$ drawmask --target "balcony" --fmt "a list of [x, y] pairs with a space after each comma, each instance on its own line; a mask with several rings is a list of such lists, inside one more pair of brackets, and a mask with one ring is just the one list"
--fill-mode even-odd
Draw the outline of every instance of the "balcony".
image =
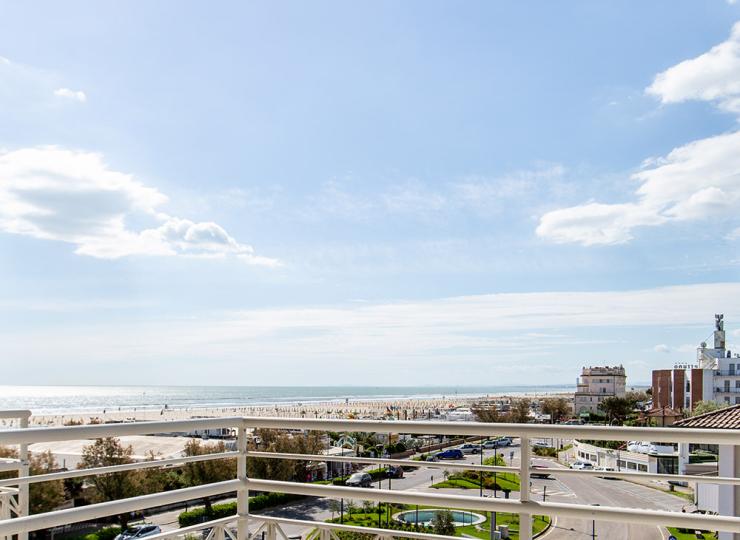
[[740, 388], [737, 387], [733, 388], [716, 387], [715, 389], [715, 393], [726, 394], [740, 394]]
[[740, 377], [740, 371], [734, 371], [736, 370], [731, 371], [723, 370], [715, 370], [714, 373], [715, 376], [739, 377]]
[[[674, 511], [640, 509], [643, 501], [635, 500], [637, 508], [535, 500], [532, 478], [548, 474], [556, 478], [576, 477], [593, 481], [603, 472], [552, 467], [532, 467], [530, 441], [579, 439], [620, 441], [629, 440], [651, 440], [689, 443], [696, 442], [733, 446], [740, 444], [738, 433], [732, 430], [510, 424], [298, 419], [251, 417], [232, 417], [163, 422], [145, 422], [46, 428], [21, 428], [0, 432], [0, 445], [18, 445], [20, 459], [0, 461], [0, 471], [17, 471], [18, 477], [0, 480], [0, 489], [15, 490], [14, 500], [9, 502], [5, 516], [0, 511], [0, 539], [18, 535], [18, 540], [26, 540], [28, 533], [73, 523], [236, 492], [237, 508], [235, 515], [150, 536], [148, 540], [175, 538], [207, 529], [206, 540], [247, 540], [258, 537], [268, 540], [288, 539], [285, 528], [299, 524], [313, 529], [312, 540], [332, 540], [342, 531], [364, 533], [386, 540], [396, 537], [423, 540], [456, 540], [460, 538], [419, 532], [277, 517], [249, 513], [249, 492], [275, 492], [341, 500], [357, 499], [374, 502], [518, 514], [521, 540], [531, 540], [533, 516], [582, 520], [588, 523], [604, 522], [624, 525], [670, 526], [721, 531], [740, 534], [740, 518], [735, 516], [693, 514]], [[319, 454], [289, 454], [248, 450], [249, 431], [256, 428], [314, 431], [434, 434], [459, 437], [507, 435], [520, 438], [519, 465], [500, 466], [455, 462], [434, 462]], [[424, 467], [445, 471], [469, 470], [519, 474], [520, 494], [518, 498], [503, 499], [486, 497], [474, 489], [476, 496], [364, 488], [256, 479], [247, 477], [247, 462], [249, 458]], [[29, 476], [28, 445], [33, 443], [181, 432], [215, 428], [233, 428], [237, 432], [236, 450], [221, 453], [147, 461], [90, 469], [69, 470]], [[33, 483], [176, 465], [215, 459], [235, 459], [237, 464], [235, 479], [34, 515], [28, 515], [29, 485]], [[740, 487], [740, 479], [733, 477], [705, 477], [615, 471], [608, 474], [614, 478], [687, 481]], [[21, 417], [21, 426], [26, 426], [30, 413], [25, 411], [0, 412], [0, 417]]]

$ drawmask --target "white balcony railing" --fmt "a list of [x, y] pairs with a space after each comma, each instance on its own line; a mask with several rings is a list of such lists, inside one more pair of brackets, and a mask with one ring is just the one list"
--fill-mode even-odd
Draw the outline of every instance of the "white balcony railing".
[[[46, 428], [27, 428], [29, 411], [0, 412], [0, 418], [20, 417], [22, 428], [0, 432], [0, 445], [19, 445], [20, 460], [0, 462], [0, 470], [17, 470], [19, 477], [0, 480], [0, 489], [16, 489], [16, 504], [11, 516], [0, 516], [0, 539], [17, 535], [23, 540], [28, 532], [227, 493], [237, 492], [237, 513], [233, 516], [148, 537], [153, 540], [175, 537], [194, 530], [211, 529], [207, 540], [247, 540], [264, 531], [268, 540], [286, 537], [280, 525], [300, 523], [318, 528], [320, 540], [331, 540], [337, 530], [351, 530], [373, 534], [384, 540], [394, 537], [438, 540], [445, 537], [417, 532], [370, 528], [251, 515], [248, 508], [249, 491], [269, 491], [320, 497], [369, 500], [373, 501], [520, 514], [520, 539], [532, 539], [532, 516], [537, 515], [712, 530], [740, 534], [740, 517], [709, 515], [603, 506], [533, 501], [530, 493], [531, 453], [529, 441], [533, 438], [610, 440], [648, 440], [740, 446], [740, 432], [730, 430], [574, 426], [521, 424], [504, 424], [335, 420], [238, 417], [159, 422], [146, 422]], [[521, 466], [515, 467], [357, 457], [257, 452], [247, 450], [247, 432], [254, 428], [264, 428], [351, 432], [405, 433], [459, 436], [515, 436], [521, 439]], [[520, 499], [499, 499], [407, 491], [395, 491], [253, 479], [247, 477], [247, 460], [250, 456], [262, 458], [397, 465], [455, 470], [466, 469], [520, 474]], [[143, 462], [91, 469], [73, 470], [29, 476], [27, 446], [32, 443], [179, 432], [222, 427], [237, 429], [237, 451]], [[237, 476], [232, 480], [28, 516], [28, 486], [32, 483], [224, 458], [237, 459]], [[621, 472], [609, 472], [609, 476], [624, 478], [634, 477], [701, 482], [739, 486], [740, 479], [732, 477], [706, 477]], [[537, 473], [548, 472], [554, 475], [599, 475], [604, 473], [555, 468], [537, 468]], [[236, 534], [225, 525], [236, 521]], [[250, 527], [252, 520], [259, 525]]]

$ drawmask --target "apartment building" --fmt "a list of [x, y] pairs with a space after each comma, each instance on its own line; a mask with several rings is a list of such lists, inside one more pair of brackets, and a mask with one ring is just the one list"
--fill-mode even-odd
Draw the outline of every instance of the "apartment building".
[[715, 329], [713, 333], [713, 347], [709, 347], [705, 341], [697, 348], [696, 362], [676, 364], [673, 369], [653, 370], [652, 377], [653, 409], [668, 407], [678, 410], [684, 409], [691, 410], [698, 401], [713, 401], [726, 405], [740, 404], [740, 356], [727, 349], [723, 314], [716, 314], [715, 319]]
[[574, 409], [577, 414], [594, 413], [598, 412], [598, 404], [608, 397], [625, 397], [626, 375], [624, 367], [620, 365], [613, 367], [606, 366], [602, 367], [583, 367], [582, 372], [577, 382], [577, 388], [574, 397]]

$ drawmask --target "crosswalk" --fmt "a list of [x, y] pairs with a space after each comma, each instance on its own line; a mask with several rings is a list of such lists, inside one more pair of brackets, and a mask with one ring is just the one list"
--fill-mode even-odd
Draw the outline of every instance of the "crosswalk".
[[575, 498], [577, 495], [563, 484], [557, 481], [555, 482], [551, 482], [546, 485], [534, 485], [530, 488], [530, 492], [532, 495], [532, 499], [541, 499], [545, 494], [548, 500], [551, 497], [562, 497]]

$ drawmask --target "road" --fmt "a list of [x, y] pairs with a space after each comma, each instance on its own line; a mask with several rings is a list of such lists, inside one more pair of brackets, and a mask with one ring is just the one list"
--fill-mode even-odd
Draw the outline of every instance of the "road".
[[[680, 511], [687, 502], [678, 497], [641, 485], [619, 480], [610, 480], [592, 477], [580, 478], [574, 475], [556, 476], [548, 479], [532, 479], [531, 498], [536, 501], [545, 498], [550, 502], [574, 503], [662, 510]], [[547, 540], [585, 540], [591, 537], [593, 526], [598, 540], [664, 540], [659, 527], [641, 525], [636, 523], [627, 525], [600, 521], [595, 522], [566, 518], [558, 518], [546, 536]], [[375, 483], [373, 488], [409, 491], [457, 493], [473, 497], [478, 495], [477, 490], [437, 490], [429, 486], [444, 479], [442, 470], [425, 465], [406, 473], [402, 479], [383, 480], [380, 485]], [[328, 499], [311, 498], [262, 512], [266, 515], [314, 521], [322, 521], [333, 517]], [[159, 524], [165, 531], [177, 528], [177, 516], [180, 511], [173, 511], [149, 517], [149, 521]], [[516, 444], [511, 447], [498, 450], [499, 455], [503, 455], [507, 465], [519, 466], [519, 448]], [[311, 527], [289, 525], [284, 527], [286, 534], [293, 537], [300, 536], [310, 531]], [[535, 458], [533, 464], [550, 467], [564, 467], [549, 459]], [[465, 455], [464, 463], [480, 464], [481, 455]], [[485, 450], [484, 459], [494, 454], [493, 450]], [[260, 522], [256, 520], [250, 524], [250, 529], [259, 526]], [[485, 490], [485, 496], [494, 496], [490, 490]], [[519, 493], [511, 492], [511, 498], [517, 498]], [[504, 497], [500, 491], [497, 497]]]

